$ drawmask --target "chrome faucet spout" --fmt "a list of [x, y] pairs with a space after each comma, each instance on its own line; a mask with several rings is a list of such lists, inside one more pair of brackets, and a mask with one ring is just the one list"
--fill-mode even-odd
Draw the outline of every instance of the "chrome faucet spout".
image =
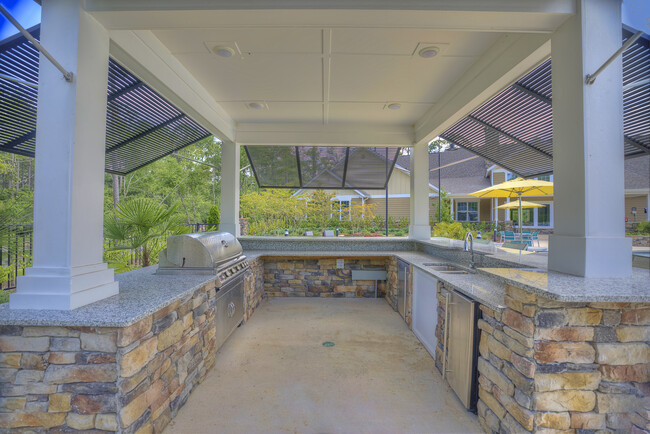
[[470, 251], [471, 255], [470, 268], [474, 268], [475, 264], [474, 259], [473, 240], [474, 238], [472, 233], [471, 232], [467, 232], [464, 239], [464, 250], [466, 251]]

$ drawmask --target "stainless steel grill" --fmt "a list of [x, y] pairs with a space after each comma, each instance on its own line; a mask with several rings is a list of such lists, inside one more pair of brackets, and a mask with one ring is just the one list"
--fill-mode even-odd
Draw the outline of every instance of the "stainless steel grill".
[[220, 287], [237, 275], [248, 270], [248, 264], [241, 245], [234, 235], [226, 232], [212, 231], [208, 232], [170, 236], [167, 240], [167, 248], [159, 254], [159, 266], [157, 274], [195, 274], [218, 275], [217, 284]]
[[172, 236], [167, 238], [167, 248], [160, 253], [157, 274], [166, 275], [194, 274], [217, 275], [215, 285], [217, 292], [215, 307], [216, 337], [216, 348], [218, 349], [244, 318], [244, 282], [246, 275], [250, 273], [248, 264], [241, 245], [231, 233], [213, 231], [209, 232]]

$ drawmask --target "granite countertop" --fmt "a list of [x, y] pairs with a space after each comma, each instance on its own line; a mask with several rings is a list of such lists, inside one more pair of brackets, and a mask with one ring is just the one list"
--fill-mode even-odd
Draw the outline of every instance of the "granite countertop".
[[121, 274], [114, 276], [120, 287], [120, 294], [70, 311], [52, 310], [9, 310], [9, 303], [0, 304], [0, 325], [80, 326], [105, 327], [126, 327], [178, 300], [192, 293], [197, 289], [215, 280], [217, 276], [205, 275], [189, 275], [175, 276], [154, 274], [157, 269], [156, 265]]
[[411, 264], [415, 267], [433, 276], [437, 279], [494, 310], [502, 311], [505, 307], [504, 303], [505, 285], [496, 279], [480, 274], [472, 270], [467, 270], [469, 274], [446, 274], [435, 270], [423, 264], [432, 263], [443, 263], [456, 264], [451, 261], [424, 253], [412, 251], [332, 251], [314, 250], [286, 251], [266, 250], [244, 251], [248, 259], [254, 259], [260, 257], [303, 257], [307, 256], [320, 257], [335, 257], [339, 258], [350, 257], [367, 257], [371, 256], [380, 257], [394, 256]]
[[480, 268], [479, 272], [488, 276], [497, 278], [501, 281], [546, 297], [554, 300], [570, 302], [650, 302], [650, 274], [647, 269], [633, 268], [632, 276], [611, 278], [586, 278], [540, 269], [496, 268]]

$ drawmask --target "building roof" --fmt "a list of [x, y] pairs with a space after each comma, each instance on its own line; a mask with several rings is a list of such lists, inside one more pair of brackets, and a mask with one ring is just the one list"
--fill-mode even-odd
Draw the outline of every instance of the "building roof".
[[[491, 163], [484, 159], [462, 148], [455, 148], [457, 149], [444, 151], [440, 153], [441, 166], [440, 170], [442, 189], [450, 194], [466, 194], [490, 186], [490, 179], [487, 175], [487, 170]], [[431, 153], [429, 156], [429, 180], [430, 184], [438, 188], [438, 170], [432, 170], [438, 168], [438, 153]], [[397, 164], [410, 171], [410, 157], [402, 155], [397, 159]]]
[[[489, 170], [494, 164], [461, 148], [451, 151], [444, 151], [440, 153], [441, 163], [441, 179], [442, 189], [450, 194], [467, 194], [481, 189], [490, 186]], [[650, 189], [650, 154], [625, 160], [625, 190]], [[429, 158], [430, 173], [429, 174], [430, 184], [438, 187], [438, 170], [430, 170], [438, 168], [438, 153], [430, 153]], [[410, 170], [410, 156], [401, 154], [396, 163], [406, 170]]]
[[644, 156], [625, 160], [625, 189], [650, 189], [650, 155]]

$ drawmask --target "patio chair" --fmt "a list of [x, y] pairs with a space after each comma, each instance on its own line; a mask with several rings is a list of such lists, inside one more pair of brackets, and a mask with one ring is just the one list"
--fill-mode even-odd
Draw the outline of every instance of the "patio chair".
[[[537, 242], [537, 245], [539, 248], [540, 244], [538, 236], [539, 232], [533, 232], [531, 235], [531, 242]], [[532, 244], [531, 245], [532, 247]]]
[[504, 231], [503, 233], [502, 231], [503, 237], [503, 241], [506, 242], [514, 242], [516, 238], [514, 232], [510, 231]]

